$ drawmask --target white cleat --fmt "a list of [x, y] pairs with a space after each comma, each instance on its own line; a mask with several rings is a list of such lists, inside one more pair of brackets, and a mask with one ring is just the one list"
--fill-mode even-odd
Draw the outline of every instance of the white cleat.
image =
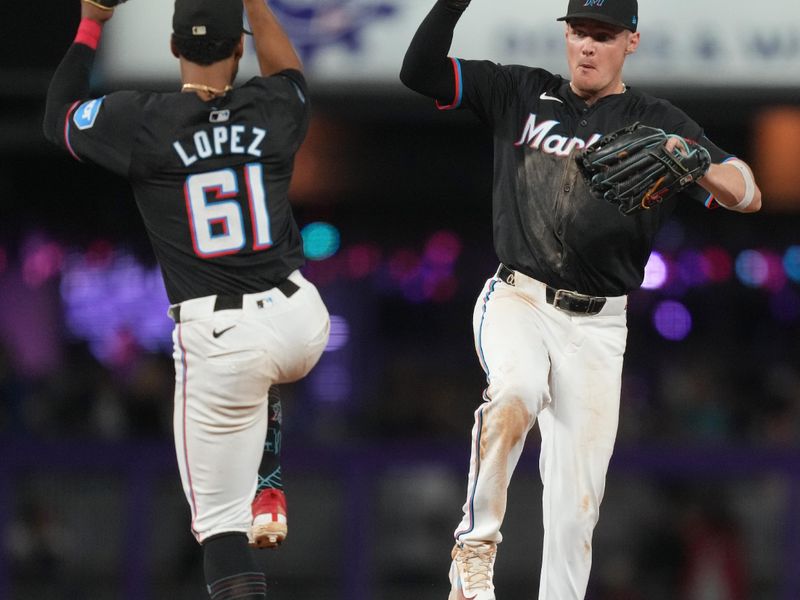
[[493, 580], [493, 570], [497, 547], [496, 543], [486, 542], [466, 542], [462, 545], [456, 544], [451, 552], [452, 560], [449, 576], [451, 584], [451, 589], [448, 600], [495, 600]]

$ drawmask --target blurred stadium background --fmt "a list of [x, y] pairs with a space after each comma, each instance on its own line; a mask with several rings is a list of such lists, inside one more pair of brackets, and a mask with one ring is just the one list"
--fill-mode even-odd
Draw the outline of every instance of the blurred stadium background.
[[[471, 339], [471, 310], [482, 283], [495, 269], [490, 222], [491, 147], [488, 135], [466, 114], [438, 115], [429, 102], [403, 89], [396, 78], [406, 45], [432, 0], [272, 0], [305, 58], [315, 109], [309, 137], [298, 158], [293, 197], [310, 261], [304, 273], [318, 285], [334, 317], [330, 348], [308, 380], [284, 390], [284, 465], [291, 528], [282, 550], [261, 552], [274, 600], [429, 600], [445, 598], [452, 532], [464, 494], [472, 414], [484, 384]], [[684, 204], [656, 242], [643, 289], [631, 296], [620, 433], [596, 538], [589, 600], [797, 600], [800, 596], [800, 169], [800, 16], [794, 0], [772, 0], [738, 5], [720, 0], [641, 1], [642, 47], [626, 69], [626, 82], [670, 99], [704, 125], [711, 139], [754, 165], [764, 196], [764, 211], [751, 217]], [[203, 598], [200, 555], [191, 538], [171, 443], [172, 366], [166, 296], [127, 184], [90, 166], [75, 163], [46, 144], [40, 128], [46, 85], [78, 26], [78, 1], [4, 5], [5, 22], [22, 24], [0, 38], [0, 175], [4, 188], [0, 231], [0, 599], [178, 600]], [[559, 17], [565, 1], [477, 0], [457, 31], [455, 54], [565, 70]], [[96, 93], [125, 86], [175, 90], [178, 72], [167, 46], [172, 2], [137, 0], [121, 7], [102, 43]], [[509, 509], [496, 572], [498, 598], [534, 598], [542, 549], [536, 430], [510, 489]], [[253, 72], [251, 52], [239, 80]]]

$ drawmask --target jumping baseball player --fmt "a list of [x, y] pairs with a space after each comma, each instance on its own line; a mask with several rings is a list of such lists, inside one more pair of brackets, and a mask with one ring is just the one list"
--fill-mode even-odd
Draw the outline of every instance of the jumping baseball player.
[[123, 91], [91, 99], [88, 79], [104, 25], [119, 0], [83, 1], [82, 18], [75, 40], [55, 73], [48, 92], [44, 129], [47, 137], [81, 161], [93, 162], [129, 179], [148, 234], [162, 270], [175, 326], [173, 335], [176, 376], [174, 431], [179, 470], [191, 514], [191, 530], [203, 549], [205, 576], [210, 597], [216, 600], [265, 598], [266, 583], [248, 548], [259, 465], [267, 433], [270, 386], [303, 378], [318, 360], [328, 340], [329, 316], [318, 292], [298, 271], [304, 262], [301, 238], [287, 198], [294, 157], [305, 135], [309, 118], [307, 91], [298, 56], [264, 0], [244, 0], [262, 75], [232, 88], [243, 48], [242, 0], [175, 0], [171, 47], [181, 66], [182, 89], [169, 93]]
[[564, 18], [568, 79], [540, 69], [447, 57], [454, 30], [470, 0], [438, 0], [419, 28], [406, 54], [400, 78], [408, 87], [436, 100], [439, 110], [470, 109], [494, 134], [493, 226], [495, 250], [501, 263], [480, 294], [473, 315], [475, 347], [488, 384], [472, 430], [472, 453], [462, 520], [455, 531], [450, 599], [494, 600], [493, 567], [506, 506], [507, 488], [529, 430], [538, 420], [541, 436], [540, 474], [543, 481], [544, 548], [539, 586], [539, 600], [578, 600], [585, 596], [592, 558], [592, 540], [617, 430], [623, 358], [626, 342], [626, 295], [640, 286], [655, 234], [680, 201], [697, 200], [745, 213], [759, 210], [762, 198], [747, 164], [714, 146], [697, 123], [671, 104], [624, 84], [622, 77], [623, 63], [639, 47], [637, 0], [570, 0]]

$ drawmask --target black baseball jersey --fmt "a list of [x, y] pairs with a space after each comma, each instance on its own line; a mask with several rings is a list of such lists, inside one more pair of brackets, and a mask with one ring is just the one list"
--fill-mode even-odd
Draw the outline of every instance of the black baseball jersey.
[[708, 139], [699, 125], [670, 103], [628, 87], [624, 93], [607, 96], [589, 107], [572, 91], [568, 81], [545, 70], [520, 66], [502, 66], [491, 62], [452, 59], [455, 76], [455, 96], [449, 105], [438, 104], [441, 109], [469, 108], [494, 131], [493, 217], [495, 250], [501, 262], [550, 285], [593, 295], [622, 295], [640, 287], [655, 235], [681, 198], [694, 197], [710, 206], [714, 200], [698, 185], [651, 210], [624, 217], [613, 205], [593, 197], [574, 160], [576, 154], [604, 135], [637, 122], [694, 140], [708, 149], [715, 164], [731, 158]]
[[162, 270], [169, 299], [173, 303], [206, 295], [251, 293], [270, 288], [304, 263], [302, 241], [287, 198], [295, 155], [307, 131], [309, 115], [305, 78], [299, 71], [287, 70], [270, 77], [256, 77], [221, 97], [205, 102], [194, 93], [115, 92], [101, 98], [75, 102], [65, 113], [61, 142], [78, 159], [93, 162], [129, 179], [152, 245]]

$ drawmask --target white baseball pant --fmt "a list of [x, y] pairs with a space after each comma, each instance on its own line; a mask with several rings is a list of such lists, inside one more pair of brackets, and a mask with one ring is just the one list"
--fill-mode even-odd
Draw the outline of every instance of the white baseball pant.
[[272, 384], [289, 383], [304, 377], [318, 361], [327, 343], [329, 332], [329, 315], [316, 287], [296, 271], [288, 278], [300, 288], [289, 297], [276, 288], [258, 293], [244, 294], [241, 309], [214, 310], [216, 296], [191, 299], [180, 304], [180, 319], [173, 332], [176, 379], [174, 414], [174, 439], [183, 488], [191, 509], [191, 530], [198, 542], [218, 533], [248, 531], [252, 521], [251, 504], [257, 485], [257, 475], [268, 424], [268, 390]]
[[540, 472], [543, 484], [543, 513], [544, 535], [539, 600], [583, 600], [591, 567], [593, 529], [597, 522], [608, 467], [617, 432], [623, 358], [627, 338], [626, 296], [609, 297], [597, 316], [576, 315], [558, 309], [546, 302], [545, 285], [516, 271], [512, 285], [496, 276], [488, 280], [477, 302], [473, 317], [476, 350], [488, 382], [483, 404], [475, 412], [468, 489], [463, 518], [455, 532], [456, 542], [475, 541], [501, 542], [500, 528], [505, 514], [508, 485], [522, 451], [527, 434], [538, 417], [541, 436]]

